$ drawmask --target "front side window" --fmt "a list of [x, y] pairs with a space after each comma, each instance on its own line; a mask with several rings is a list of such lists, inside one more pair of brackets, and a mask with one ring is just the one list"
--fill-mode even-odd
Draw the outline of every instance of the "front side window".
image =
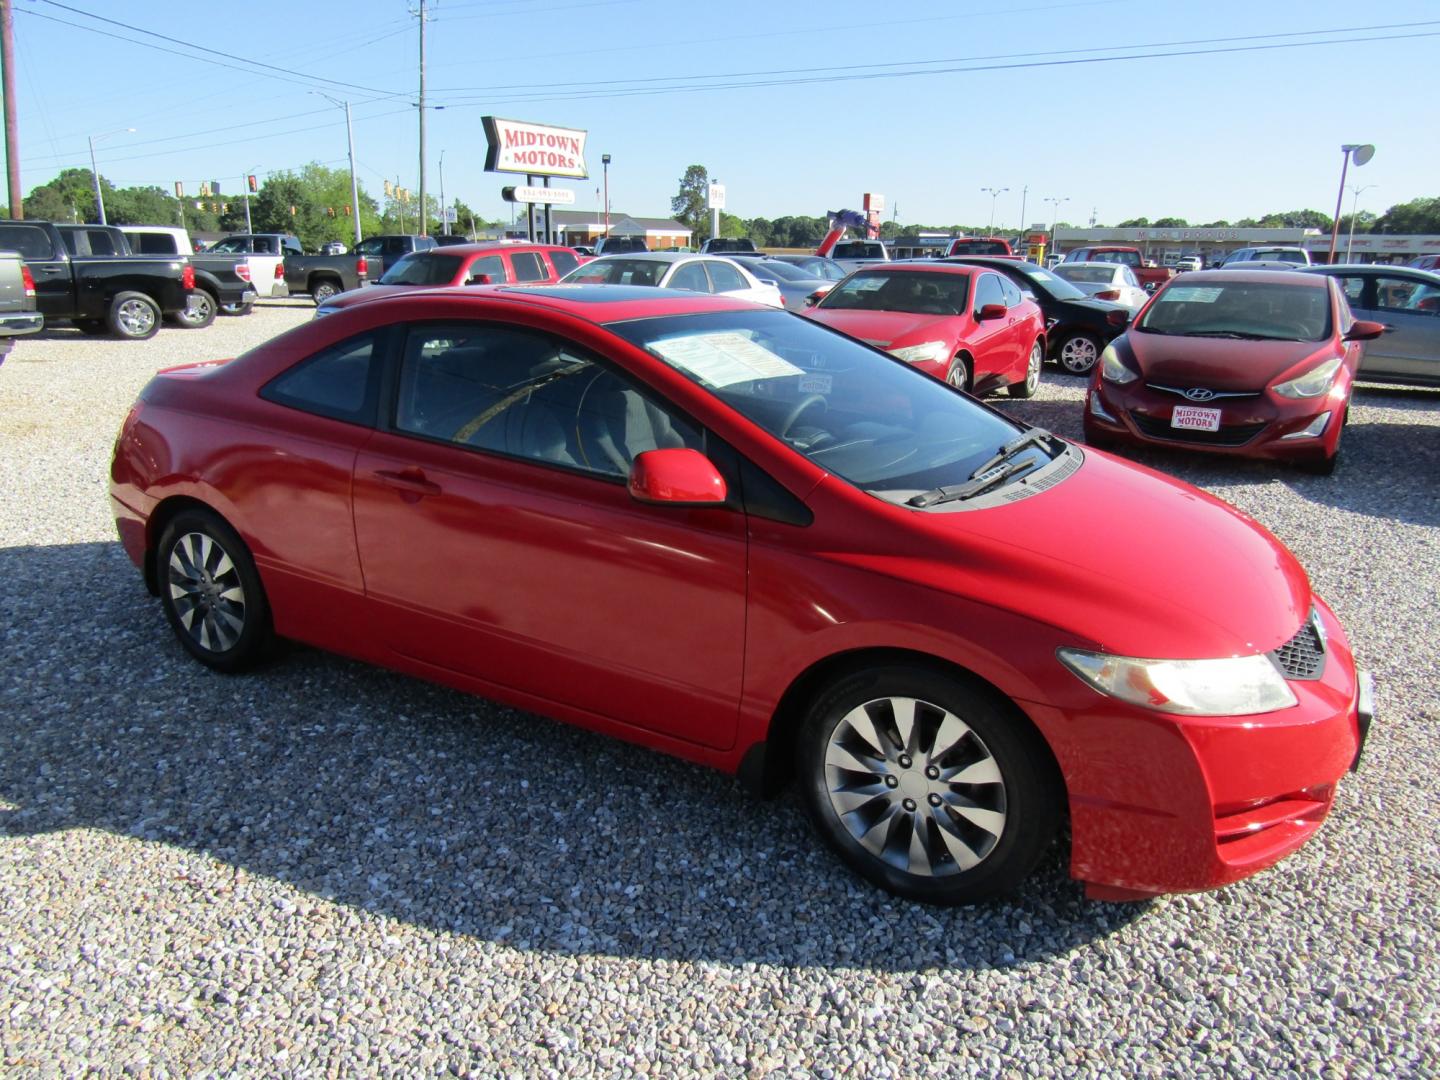
[[1338, 279], [1349, 304], [1353, 307], [1363, 307], [1363, 303], [1366, 279], [1362, 276], [1349, 276]]
[[[854, 274], [830, 291], [817, 307], [833, 310], [876, 310], [931, 314], [959, 314], [965, 310], [968, 281], [967, 275], [941, 272], [871, 270]], [[995, 302], [1000, 303], [1004, 300], [996, 280]]]
[[718, 293], [742, 290], [748, 288], [748, 284], [735, 267], [727, 263], [711, 260], [704, 264], [705, 270], [708, 274], [714, 291]]
[[1229, 338], [1321, 341], [1331, 334], [1330, 293], [1327, 287], [1271, 283], [1223, 282], [1211, 284], [1170, 284], [1157, 295], [1136, 327], [1139, 331], [1173, 335]]
[[1001, 279], [1001, 284], [1004, 296], [1004, 302], [1007, 308], [1017, 307], [1022, 301], [1022, 297], [1019, 289], [1011, 282], [1007, 279]]
[[368, 425], [374, 425], [378, 395], [378, 363], [375, 359], [375, 338], [373, 334], [365, 334], [333, 346], [297, 364], [274, 378], [261, 389], [260, 396], [264, 399], [309, 413], [338, 420]]
[[385, 244], [383, 238], [371, 238], [362, 241], [360, 244], [356, 245], [354, 250], [356, 254], [371, 256], [379, 256], [383, 253]]
[[466, 273], [466, 285], [491, 284], [499, 284], [507, 281], [503, 259], [498, 255], [481, 256], [475, 259]]
[[976, 285], [975, 296], [975, 313], [978, 314], [982, 308], [988, 305], [999, 305], [1004, 306], [1004, 296], [1000, 280], [996, 275], [987, 273], [981, 275]]
[[704, 449], [701, 430], [658, 404], [627, 381], [566, 341], [528, 330], [474, 323], [414, 327], [409, 334], [402, 364], [395, 425], [401, 431], [465, 447], [579, 469], [612, 478], [625, 478], [635, 455], [652, 449], [686, 447]]
[[385, 285], [439, 286], [452, 284], [460, 272], [462, 257], [458, 256], [426, 253], [406, 255], [386, 269], [378, 283]]
[[539, 254], [535, 252], [517, 252], [510, 255], [511, 264], [516, 282], [542, 281], [547, 279], [548, 275]]
[[960, 484], [1021, 430], [1017, 426], [945, 385], [884, 354], [817, 323], [778, 312], [744, 310], [640, 319], [610, 324], [608, 328], [712, 393], [716, 398], [821, 467], [865, 490], [897, 499], [941, 485]]

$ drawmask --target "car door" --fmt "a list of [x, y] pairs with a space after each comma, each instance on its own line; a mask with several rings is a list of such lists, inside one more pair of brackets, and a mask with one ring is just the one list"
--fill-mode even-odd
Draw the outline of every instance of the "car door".
[[980, 310], [989, 303], [1006, 308], [1004, 290], [999, 276], [992, 272], [982, 272], [975, 283], [972, 313], [973, 330], [967, 335], [967, 341], [975, 361], [972, 376], [973, 385], [977, 392], [984, 390], [987, 381], [992, 385], [1010, 381], [1017, 363], [1014, 325], [1015, 313], [1007, 308], [1006, 315], [996, 319], [980, 320]]
[[1014, 363], [1012, 368], [1013, 382], [1024, 378], [1031, 347], [1039, 334], [1041, 327], [1034, 315], [1034, 310], [1026, 306], [1023, 294], [1014, 282], [1005, 277], [1000, 278], [1007, 313], [1008, 347], [1013, 351]]
[[72, 273], [66, 253], [62, 250], [56, 250], [47, 231], [35, 225], [14, 222], [0, 225], [0, 250], [18, 252], [30, 270], [35, 283], [37, 310], [48, 317], [65, 317], [72, 314], [79, 299], [72, 290]]
[[1377, 274], [1370, 279], [1373, 307], [1363, 317], [1380, 322], [1388, 328], [1381, 337], [1366, 344], [1366, 355], [1362, 367], [1363, 373], [1399, 377], [1409, 380], [1440, 381], [1440, 292], [1435, 286], [1417, 278], [1397, 275]]
[[375, 625], [391, 651], [437, 669], [464, 675], [516, 695], [714, 748], [733, 744], [741, 685], [746, 604], [746, 529], [739, 510], [658, 507], [636, 502], [625, 487], [629, 461], [648, 448], [705, 445], [705, 434], [650, 395], [624, 373], [569, 341], [532, 330], [478, 321], [410, 325], [397, 354], [393, 413], [355, 461], [354, 526]]

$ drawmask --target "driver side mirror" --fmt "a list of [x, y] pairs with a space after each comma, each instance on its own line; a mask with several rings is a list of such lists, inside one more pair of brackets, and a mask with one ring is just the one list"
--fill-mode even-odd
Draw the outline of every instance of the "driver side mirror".
[[482, 273], [467, 280], [466, 285], [470, 286], [489, 285], [493, 283], [492, 275], [486, 273]]
[[1130, 317], [1130, 312], [1122, 309], [1118, 309], [1107, 312], [1106, 319], [1111, 326], [1123, 327], [1128, 324]]
[[648, 450], [637, 455], [631, 464], [627, 485], [631, 497], [642, 503], [676, 506], [711, 506], [723, 504], [727, 497], [727, 485], [713, 463], [698, 451], [686, 448]]
[[1008, 310], [1004, 304], [998, 304], [993, 303], [983, 305], [976, 314], [977, 321], [986, 321], [1005, 318]]
[[807, 296], [804, 301], [804, 306], [809, 307], [813, 307], [822, 299], [826, 296], [833, 286], [828, 286], [816, 290]]
[[1364, 341], [1376, 339], [1386, 332], [1388, 328], [1385, 324], [1379, 322], [1366, 320], [1357, 320], [1343, 336], [1343, 340], [1350, 341]]

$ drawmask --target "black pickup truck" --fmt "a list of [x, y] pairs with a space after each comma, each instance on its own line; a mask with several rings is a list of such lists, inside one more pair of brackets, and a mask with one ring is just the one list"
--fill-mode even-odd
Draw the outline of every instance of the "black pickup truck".
[[[189, 306], [175, 317], [176, 324], [188, 328], [201, 328], [210, 324], [219, 310], [237, 314], [248, 314], [257, 299], [249, 257], [245, 255], [204, 253], [192, 254], [193, 244], [186, 229], [172, 226], [129, 225], [119, 228], [131, 254], [152, 256], [159, 255], [172, 256], [187, 255], [195, 271], [195, 288], [191, 294]], [[85, 226], [93, 230], [100, 226]]]
[[337, 255], [314, 255], [294, 254], [287, 251], [283, 260], [285, 282], [290, 294], [309, 294], [317, 305], [341, 292], [362, 287], [379, 276], [381, 259], [353, 253]]
[[194, 282], [194, 269], [185, 257], [71, 257], [59, 230], [52, 222], [0, 220], [0, 249], [20, 253], [34, 279], [39, 310], [48, 319], [67, 319], [85, 334], [102, 334], [107, 330], [123, 338], [137, 340], [149, 338], [158, 331], [163, 316], [185, 311]]

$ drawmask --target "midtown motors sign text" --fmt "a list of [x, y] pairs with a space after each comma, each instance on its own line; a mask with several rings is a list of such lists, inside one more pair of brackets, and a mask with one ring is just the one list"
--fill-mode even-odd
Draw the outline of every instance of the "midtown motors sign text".
[[488, 144], [486, 170], [540, 176], [583, 178], [588, 176], [584, 155], [587, 131], [562, 128], [485, 116], [483, 122]]

